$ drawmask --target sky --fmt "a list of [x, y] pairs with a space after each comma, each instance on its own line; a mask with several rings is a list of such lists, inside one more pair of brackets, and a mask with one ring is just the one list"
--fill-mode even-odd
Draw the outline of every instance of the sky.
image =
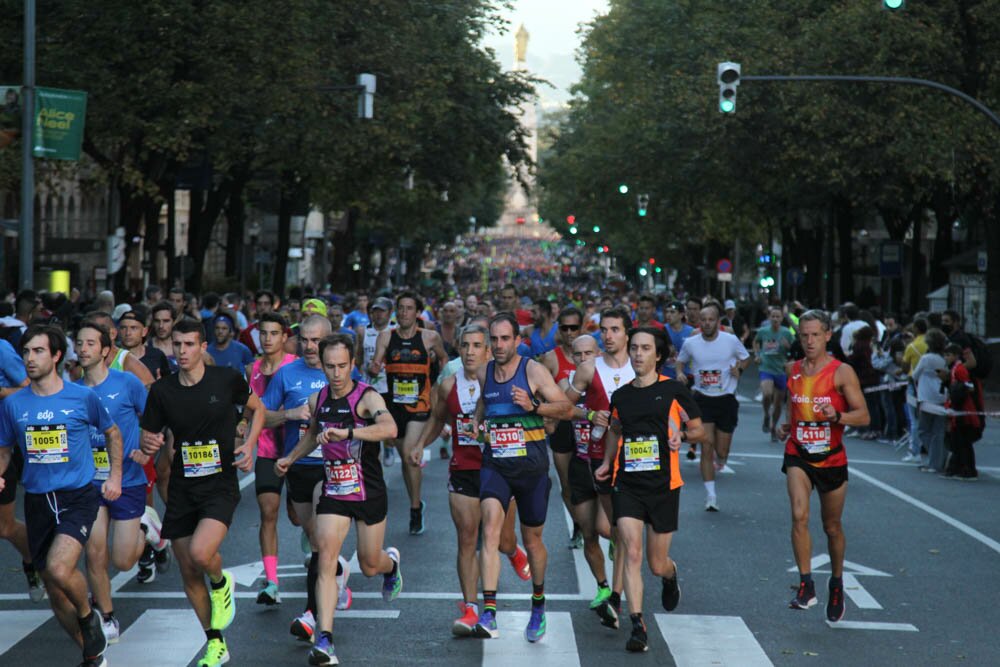
[[513, 65], [514, 34], [520, 24], [524, 24], [530, 35], [527, 53], [527, 66], [532, 73], [552, 83], [556, 88], [542, 86], [539, 90], [542, 108], [569, 100], [569, 87], [580, 78], [580, 69], [575, 59], [575, 53], [581, 39], [577, 32], [578, 24], [589, 21], [593, 16], [607, 11], [608, 0], [514, 0], [512, 11], [503, 11], [510, 23], [508, 32], [502, 35], [491, 34], [484, 40], [484, 44], [494, 49], [501, 64], [508, 69]]

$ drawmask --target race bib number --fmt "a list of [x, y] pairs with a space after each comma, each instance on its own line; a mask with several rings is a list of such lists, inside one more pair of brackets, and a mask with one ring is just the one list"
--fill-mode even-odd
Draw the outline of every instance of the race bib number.
[[660, 452], [658, 440], [654, 434], [649, 436], [629, 437], [624, 439], [625, 453], [625, 472], [660, 471]]
[[67, 429], [64, 424], [38, 426], [28, 425], [25, 430], [27, 462], [38, 464], [54, 464], [65, 463], [69, 461], [69, 449]]
[[584, 459], [588, 459], [588, 449], [590, 444], [592, 424], [586, 420], [578, 420], [572, 422], [573, 428], [573, 432], [577, 456]]
[[102, 448], [92, 450], [95, 467], [96, 470], [94, 479], [99, 480], [108, 480], [110, 473], [110, 463], [108, 451]]
[[716, 392], [721, 391], [722, 387], [722, 371], [718, 370], [703, 370], [699, 372], [699, 387], [705, 391]]
[[414, 379], [410, 380], [403, 380], [396, 378], [393, 382], [392, 390], [394, 403], [402, 405], [414, 405], [418, 402], [419, 390], [419, 385], [418, 380]]
[[353, 458], [344, 460], [328, 461], [324, 462], [325, 479], [324, 492], [326, 496], [343, 496], [360, 493], [361, 489], [360, 477], [357, 465]]
[[763, 346], [763, 350], [764, 354], [776, 354], [778, 351], [779, 343], [775, 340], [770, 341], [766, 341]]
[[200, 441], [193, 444], [187, 443], [182, 443], [181, 450], [184, 478], [196, 478], [210, 476], [221, 472], [222, 466], [219, 444], [212, 440], [203, 445]]
[[830, 451], [831, 435], [831, 428], [829, 422], [816, 422], [798, 421], [796, 426], [795, 439], [804, 450], [809, 454], [818, 455], [826, 454]]
[[492, 457], [497, 458], [510, 458], [527, 456], [526, 442], [523, 427], [519, 424], [510, 424], [502, 423], [492, 425], [490, 431], [490, 442]]
[[[317, 446], [304, 458], [322, 458], [322, 445], [317, 444]], [[299, 426], [299, 442], [303, 439], [308, 432], [309, 428], [309, 423], [304, 423]]]
[[463, 414], [459, 414], [455, 419], [455, 427], [457, 435], [457, 443], [461, 446], [474, 446], [478, 447], [479, 443], [476, 436], [474, 421], [472, 416]]

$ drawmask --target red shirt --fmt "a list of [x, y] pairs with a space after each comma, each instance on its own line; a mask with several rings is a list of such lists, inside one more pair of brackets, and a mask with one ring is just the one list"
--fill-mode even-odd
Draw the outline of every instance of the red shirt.
[[846, 398], [836, 389], [835, 374], [842, 362], [833, 359], [814, 375], [808, 376], [802, 372], [802, 360], [795, 361], [788, 379], [788, 390], [791, 404], [789, 415], [791, 427], [784, 454], [798, 457], [809, 464], [819, 468], [846, 466], [847, 460], [842, 441], [844, 426], [840, 423], [831, 423], [823, 417], [821, 409], [824, 404], [830, 404], [840, 413], [848, 409]]

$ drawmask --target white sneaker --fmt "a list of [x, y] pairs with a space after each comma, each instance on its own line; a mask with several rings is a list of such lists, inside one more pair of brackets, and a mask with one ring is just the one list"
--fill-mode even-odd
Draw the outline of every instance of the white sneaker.
[[337, 577], [338, 593], [337, 610], [345, 610], [349, 609], [352, 603], [352, 593], [350, 589], [347, 585], [350, 573], [350, 563], [342, 556], [338, 556], [338, 561], [342, 568], [342, 574]]
[[315, 629], [316, 621], [311, 611], [307, 610], [293, 620], [290, 629], [290, 634], [304, 641], [312, 641], [315, 633]]
[[390, 446], [383, 445], [383, 466], [388, 467], [394, 465], [395, 461], [396, 455], [394, 448]]
[[719, 510], [717, 498], [715, 495], [709, 495], [706, 500], [705, 507], [706, 511], [714, 512], [718, 512]]
[[901, 461], [907, 463], [920, 463], [922, 458], [918, 455], [908, 454], [902, 458]]
[[155, 508], [146, 505], [143, 515], [140, 518], [140, 525], [146, 528], [145, 532], [145, 536], [147, 543], [154, 547], [159, 546], [161, 538], [162, 523]]
[[720, 467], [716, 467], [716, 472], [720, 474], [735, 474], [735, 470], [728, 466], [728, 464], [724, 464]]
[[119, 641], [120, 631], [119, 621], [116, 617], [112, 616], [109, 621], [102, 618], [102, 629], [108, 643], [109, 644], [117, 643]]

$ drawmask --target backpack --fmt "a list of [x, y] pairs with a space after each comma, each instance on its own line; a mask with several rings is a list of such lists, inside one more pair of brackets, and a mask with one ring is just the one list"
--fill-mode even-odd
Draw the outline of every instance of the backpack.
[[987, 379], [992, 370], [993, 364], [993, 357], [988, 347], [983, 339], [973, 334], [968, 334], [971, 343], [970, 348], [976, 360], [976, 367], [969, 369], [970, 375], [974, 378], [982, 380]]

